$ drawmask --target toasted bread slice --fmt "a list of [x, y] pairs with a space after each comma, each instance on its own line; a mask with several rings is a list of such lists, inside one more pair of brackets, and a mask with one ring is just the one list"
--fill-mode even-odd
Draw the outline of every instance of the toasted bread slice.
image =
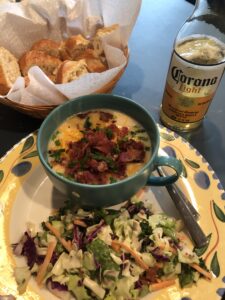
[[68, 60], [63, 62], [58, 69], [56, 76], [56, 83], [67, 83], [77, 79], [81, 76], [88, 73], [87, 66], [87, 65], [84, 59], [77, 61], [70, 61]]
[[78, 55], [76, 60], [91, 58], [98, 58], [98, 57], [95, 52], [94, 49], [86, 48], [88, 49], [86, 49]]
[[100, 28], [97, 30], [95, 35], [91, 42], [91, 46], [94, 50], [95, 54], [95, 56], [100, 56], [104, 55], [104, 51], [102, 43], [102, 38], [103, 38], [119, 28], [119, 26], [118, 24], [114, 24], [114, 25], [108, 27], [104, 27]]
[[42, 69], [42, 70], [54, 83], [57, 69], [61, 63], [61, 60], [53, 56], [51, 56], [43, 52], [43, 51], [32, 50], [27, 52], [20, 58], [19, 63], [22, 74], [25, 76], [28, 74], [28, 70], [33, 66], [37, 66]]
[[47, 54], [55, 57], [60, 58], [60, 43], [52, 40], [50, 39], [42, 39], [34, 43], [30, 50], [33, 50], [42, 51]]
[[78, 56], [79, 60], [84, 58], [87, 65], [87, 68], [90, 73], [96, 72], [100, 72], [99, 73], [107, 70], [108, 68], [105, 57], [104, 56], [98, 57], [93, 49], [91, 49], [89, 48], [84, 51]]
[[3, 47], [0, 47], [0, 94], [3, 95], [7, 94], [10, 89], [13, 85], [17, 78], [21, 75], [19, 67], [17, 60], [13, 54], [9, 51]]
[[62, 60], [68, 59], [73, 60], [77, 60], [79, 59], [79, 55], [83, 53], [88, 47], [90, 43], [90, 41], [86, 39], [80, 34], [78, 34], [70, 37], [61, 44], [61, 52]]
[[103, 63], [100, 58], [87, 58], [85, 59], [87, 66], [87, 68], [90, 73], [97, 73], [95, 72], [100, 73], [106, 71], [108, 69], [106, 65], [104, 64]]
[[97, 38], [98, 37], [101, 37], [111, 34], [111, 33], [119, 28], [119, 25], [117, 24], [113, 24], [113, 25], [106, 27], [99, 28], [96, 33]]

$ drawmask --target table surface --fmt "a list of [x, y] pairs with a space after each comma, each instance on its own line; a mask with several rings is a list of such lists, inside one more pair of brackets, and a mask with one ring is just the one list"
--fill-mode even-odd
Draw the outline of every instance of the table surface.
[[[130, 58], [128, 66], [124, 74], [113, 91], [113, 93], [131, 98], [145, 106], [150, 112], [156, 121], [159, 122], [159, 111], [171, 54], [173, 42], [180, 27], [193, 10], [193, 5], [186, 1], [182, 0], [143, 0], [141, 10], [129, 42]], [[219, 87], [205, 119], [200, 127], [196, 130], [189, 133], [182, 134], [205, 158], [210, 164], [216, 173], [225, 188], [225, 125], [223, 107], [224, 107], [225, 87], [225, 77], [224, 75]], [[33, 131], [39, 128], [41, 121], [22, 114], [0, 104], [0, 156], [2, 156], [16, 143]]]

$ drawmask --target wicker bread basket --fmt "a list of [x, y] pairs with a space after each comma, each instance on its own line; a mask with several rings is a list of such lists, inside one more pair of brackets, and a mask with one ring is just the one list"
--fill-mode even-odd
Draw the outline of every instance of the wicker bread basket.
[[[21, 104], [10, 100], [7, 98], [0, 98], [0, 103], [1, 103], [13, 109], [18, 111], [35, 118], [42, 119], [46, 117], [57, 105], [39, 105], [41, 106], [29, 105]], [[121, 77], [124, 72], [126, 68], [127, 64], [126, 64], [122, 70], [109, 82], [101, 88], [100, 89], [95, 91], [94, 94], [100, 94], [107, 93], [111, 92], [114, 87]], [[124, 53], [127, 59], [127, 63], [128, 63], [129, 53], [128, 48], [124, 49]]]

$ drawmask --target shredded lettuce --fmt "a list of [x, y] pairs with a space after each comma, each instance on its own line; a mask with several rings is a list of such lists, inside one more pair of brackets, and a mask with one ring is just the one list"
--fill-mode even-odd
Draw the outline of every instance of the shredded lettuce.
[[83, 266], [88, 270], [92, 270], [90, 271], [96, 270], [96, 265], [93, 253], [91, 253], [87, 251], [85, 251], [83, 255]]
[[97, 234], [97, 236], [100, 240], [104, 241], [107, 245], [111, 245], [112, 241], [112, 235], [113, 233], [111, 227], [108, 225], [104, 226], [103, 226]]
[[76, 299], [83, 300], [88, 300], [92, 298], [88, 295], [88, 294], [84, 286], [80, 285], [80, 277], [76, 275], [70, 275], [69, 278], [69, 280], [67, 284], [68, 290], [71, 291], [76, 298]]
[[140, 242], [139, 236], [141, 233], [141, 227], [138, 221], [137, 221], [133, 219], [127, 219], [117, 218], [119, 219], [115, 219], [114, 222], [115, 234], [120, 238], [118, 239], [124, 242], [132, 248], [138, 251], [141, 249], [141, 240]]
[[115, 286], [113, 290], [112, 291], [112, 295], [116, 296], [117, 298], [118, 300], [119, 298], [120, 297], [124, 297], [121, 299], [130, 299], [131, 295], [130, 291], [134, 288], [134, 284], [138, 279], [137, 275], [136, 277], [130, 276], [131, 277], [126, 277], [119, 280], [115, 283]]
[[174, 230], [176, 225], [176, 221], [175, 219], [168, 216], [162, 213], [161, 214], [157, 214], [151, 215], [148, 219], [148, 221], [152, 229], [155, 229], [157, 227], [164, 227], [169, 228]]
[[[103, 299], [105, 295], [105, 291], [99, 284], [92, 280], [88, 277], [85, 277], [83, 281], [83, 284], [88, 288], [96, 295], [101, 299]], [[80, 299], [79, 297], [78, 299]]]
[[99, 263], [102, 270], [119, 270], [119, 266], [115, 263], [110, 254], [111, 254], [112, 250], [111, 251], [107, 244], [105, 244], [102, 240], [98, 239], [96, 239], [92, 241], [87, 247], [90, 252], [92, 252], [97, 262]]
[[82, 251], [75, 252], [73, 250], [68, 254], [64, 252], [62, 253], [54, 265], [54, 266], [51, 272], [52, 272], [53, 275], [62, 275], [65, 271], [69, 272], [82, 266], [82, 255], [83, 257]]
[[196, 263], [199, 264], [199, 258], [196, 253], [191, 250], [191, 249], [186, 246], [182, 246], [184, 247], [180, 250], [181, 249], [176, 250], [178, 251], [178, 258], [179, 262], [185, 263], [188, 264]]

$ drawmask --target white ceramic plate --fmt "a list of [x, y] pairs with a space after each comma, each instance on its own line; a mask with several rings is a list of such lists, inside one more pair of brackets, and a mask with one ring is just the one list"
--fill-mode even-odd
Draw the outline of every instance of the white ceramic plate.
[[[39, 289], [33, 280], [31, 280], [26, 293], [18, 296], [17, 287], [13, 275], [13, 269], [15, 265], [15, 259], [12, 253], [11, 244], [17, 242], [26, 228], [27, 222], [32, 222], [38, 227], [41, 222], [46, 220], [52, 210], [63, 205], [65, 198], [54, 189], [43, 169], [37, 156], [36, 145], [36, 133], [33, 133], [16, 145], [0, 160], [0, 295], [12, 295], [18, 299], [32, 300], [43, 299], [53, 300], [57, 299], [44, 288]], [[206, 264], [213, 274], [214, 279], [210, 282], [203, 279], [199, 280], [198, 284], [189, 288], [181, 289], [176, 285], [151, 294], [144, 299], [171, 300], [191, 300], [220, 299], [225, 291], [225, 262], [224, 258], [225, 248], [225, 241], [223, 233], [225, 229], [225, 214], [224, 209], [225, 193], [221, 184], [213, 170], [197, 150], [178, 135], [161, 126], [159, 127], [161, 138], [160, 155], [167, 155], [175, 156], [181, 160], [184, 167], [183, 174], [177, 183], [179, 187], [199, 212], [201, 216], [199, 223], [206, 235], [212, 234], [209, 246], [204, 252], [203, 257], [206, 260]], [[152, 202], [154, 212], [162, 210], [170, 216], [180, 217], [165, 188], [145, 188], [144, 198]], [[25, 263], [20, 259], [16, 264]]]

